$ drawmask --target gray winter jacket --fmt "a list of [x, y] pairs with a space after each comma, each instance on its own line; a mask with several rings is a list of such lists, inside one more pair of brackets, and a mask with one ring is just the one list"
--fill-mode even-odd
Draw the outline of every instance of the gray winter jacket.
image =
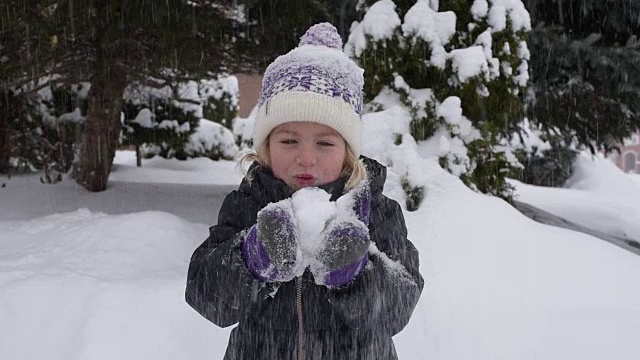
[[[245, 230], [255, 224], [258, 211], [271, 202], [277, 202], [291, 195], [289, 187], [266, 169], [253, 166], [254, 176], [252, 182], [243, 181], [238, 190], [231, 193], [226, 197], [219, 214], [218, 224], [210, 228], [210, 235], [194, 252], [189, 266], [186, 293], [186, 301], [204, 317], [221, 327], [239, 324], [231, 333], [225, 359], [323, 359], [397, 359], [392, 337], [405, 327], [416, 305], [423, 287], [423, 280], [419, 272], [418, 251], [407, 238], [407, 231], [400, 205], [383, 195], [382, 191], [386, 177], [386, 168], [374, 160], [363, 157], [370, 181], [371, 193], [370, 233], [371, 241], [390, 259], [404, 265], [405, 272], [392, 271], [378, 255], [369, 255], [369, 262], [364, 270], [355, 280], [343, 287], [331, 288], [316, 285], [309, 270], [300, 278], [284, 283], [265, 283], [251, 276], [241, 257], [240, 246]], [[345, 178], [322, 187], [332, 194], [333, 202], [342, 194]]]

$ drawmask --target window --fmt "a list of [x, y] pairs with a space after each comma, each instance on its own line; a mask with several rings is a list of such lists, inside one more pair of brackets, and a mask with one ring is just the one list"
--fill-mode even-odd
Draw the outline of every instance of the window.
[[635, 173], [636, 171], [636, 157], [635, 153], [630, 152], [624, 155], [624, 171], [627, 172], [631, 172]]

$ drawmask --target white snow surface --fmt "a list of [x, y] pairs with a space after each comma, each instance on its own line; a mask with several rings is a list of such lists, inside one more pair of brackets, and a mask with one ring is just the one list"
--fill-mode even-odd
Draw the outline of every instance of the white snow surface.
[[[530, 16], [523, 3], [521, 0], [492, 0], [488, 15], [488, 22], [494, 32], [498, 32], [504, 30], [506, 26], [506, 19], [509, 18], [512, 23], [512, 27], [514, 31], [526, 30], [525, 31], [531, 30], [531, 23]], [[480, 5], [477, 9], [481, 9], [485, 5]], [[477, 1], [483, 2], [486, 0], [475, 0]]]
[[366, 36], [371, 36], [374, 41], [378, 41], [390, 39], [393, 35], [395, 31], [401, 24], [401, 20], [395, 10], [396, 5], [390, 0], [382, 0], [373, 4], [368, 10], [361, 22], [355, 22], [351, 25], [349, 36], [344, 48], [344, 52], [351, 57], [355, 56], [359, 57], [366, 46], [367, 42]]
[[483, 18], [488, 15], [487, 14], [489, 9], [489, 5], [487, 1], [488, 0], [475, 0], [471, 7], [470, 11], [475, 21], [476, 20], [477, 21]]
[[[640, 274], [640, 260], [638, 256], [596, 238], [571, 231], [542, 225], [527, 219], [501, 200], [472, 192], [433, 161], [413, 157], [411, 169], [424, 175], [426, 200], [417, 212], [405, 212], [410, 238], [419, 250], [425, 289], [408, 326], [394, 338], [400, 359], [638, 359], [640, 352], [635, 344], [640, 325], [640, 289], [635, 285]], [[219, 329], [194, 312], [183, 300], [186, 272], [191, 252], [207, 235], [207, 224], [195, 223], [162, 211], [145, 211], [110, 215], [98, 210], [88, 210], [79, 203], [76, 210], [23, 220], [0, 220], [0, 359], [139, 359], [222, 358], [230, 329]], [[205, 186], [238, 182], [238, 176], [225, 162], [152, 162], [147, 161], [135, 174], [150, 186], [164, 181], [192, 183], [193, 171], [219, 173], [220, 177], [211, 177]], [[616, 207], [622, 203], [614, 188], [639, 184], [636, 177], [607, 172], [606, 164], [585, 160], [573, 186], [580, 191], [609, 200], [600, 207]], [[0, 213], [28, 212], [28, 208], [38, 207], [42, 198], [25, 195], [32, 191], [57, 191], [50, 186], [29, 184], [22, 178], [1, 179], [7, 186], [0, 189]], [[120, 173], [119, 186], [124, 186], [132, 154], [119, 152], [114, 175]], [[391, 166], [385, 193], [402, 201], [398, 176]], [[545, 194], [559, 204], [570, 205], [573, 198], [556, 190], [537, 188], [537, 195]], [[172, 208], [191, 207], [192, 202], [175, 199], [169, 204]], [[146, 200], [150, 206], [162, 200], [151, 193]], [[177, 163], [192, 171], [176, 172]], [[614, 186], [600, 186], [605, 178]], [[371, 146], [369, 152], [386, 151]], [[369, 118], [364, 127], [372, 131]], [[115, 195], [116, 185], [106, 193]]]
[[420, 37], [429, 43], [433, 49], [438, 47], [443, 49], [443, 45], [447, 44], [451, 38], [455, 34], [456, 16], [453, 11], [441, 12], [433, 11], [427, 2], [419, 1], [406, 12], [402, 28], [405, 37], [416, 36]]
[[536, 125], [531, 123], [528, 118], [524, 118], [521, 124], [522, 129], [521, 133], [521, 137], [514, 133], [507, 147], [513, 149], [521, 149], [532, 155], [542, 157], [545, 150], [551, 150], [551, 145], [548, 141], [544, 140], [540, 137], [542, 133]]
[[129, 151], [118, 151], [114, 160], [114, 170], [110, 176], [110, 181], [141, 183], [160, 183], [209, 185], [213, 184], [228, 185], [238, 185], [242, 178], [242, 172], [237, 162], [222, 160], [216, 161], [206, 158], [198, 158], [182, 161], [175, 159], [167, 159], [157, 156], [150, 159], [143, 159], [142, 167], [136, 167], [136, 161], [135, 152]]
[[154, 126], [154, 121], [155, 115], [149, 109], [145, 108], [142, 108], [138, 113], [132, 122], [139, 124], [141, 127], [146, 128], [153, 128]]
[[239, 150], [232, 132], [225, 127], [215, 122], [205, 119], [199, 119], [199, 125], [195, 133], [190, 136], [189, 141], [185, 148], [188, 153], [193, 155], [198, 154], [203, 154], [207, 153], [213, 149], [218, 149], [222, 155], [228, 158], [233, 158], [237, 155]]
[[484, 51], [482, 46], [472, 46], [468, 48], [452, 50], [450, 54], [452, 61], [452, 65], [454, 72], [457, 74], [459, 82], [464, 83], [468, 80], [473, 77], [479, 76], [483, 73], [489, 73], [489, 66], [485, 57]]

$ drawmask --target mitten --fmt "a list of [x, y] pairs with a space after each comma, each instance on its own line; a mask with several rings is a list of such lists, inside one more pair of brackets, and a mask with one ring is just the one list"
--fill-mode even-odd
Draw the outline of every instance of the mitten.
[[241, 246], [242, 255], [247, 268], [256, 278], [268, 282], [285, 282], [294, 278], [301, 256], [298, 234], [290, 199], [286, 199], [279, 202], [270, 204], [258, 212], [256, 224], [250, 228]]
[[330, 221], [321, 235], [323, 239], [315, 255], [316, 263], [311, 267], [316, 283], [331, 286], [338, 286], [343, 285], [351, 281], [363, 270], [368, 258], [367, 254], [370, 243], [368, 225], [370, 206], [370, 191], [367, 182], [363, 182], [350, 192], [346, 194], [337, 201], [338, 212], [336, 218]]

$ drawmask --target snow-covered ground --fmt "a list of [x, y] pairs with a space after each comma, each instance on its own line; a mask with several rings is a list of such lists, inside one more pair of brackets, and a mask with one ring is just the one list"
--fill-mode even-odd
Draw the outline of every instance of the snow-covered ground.
[[237, 187], [242, 177], [236, 162], [226, 161], [214, 161], [204, 158], [193, 159], [183, 162], [173, 159], [154, 158], [143, 161], [144, 168], [136, 168], [135, 153], [130, 151], [117, 152], [107, 191], [99, 193], [89, 193], [70, 179], [54, 185], [44, 185], [40, 183], [40, 175], [24, 176], [15, 176], [9, 179], [0, 177], [0, 186], [4, 183], [7, 188], [0, 188], [0, 220], [25, 220], [57, 213], [74, 211], [80, 208], [86, 208], [94, 212], [102, 212], [108, 214], [122, 214], [152, 210], [167, 212], [196, 223], [211, 224], [215, 223], [220, 205], [225, 195]]
[[[193, 160], [186, 162], [146, 160], [143, 168], [135, 168], [132, 153], [120, 152], [108, 191], [90, 195], [67, 179], [58, 185], [38, 185], [36, 176], [0, 179], [6, 186], [0, 189], [0, 359], [220, 359], [225, 350], [229, 329], [219, 329], [194, 312], [183, 300], [187, 263], [192, 251], [207, 236], [207, 226], [214, 223], [222, 196], [238, 183], [240, 177], [234, 163]], [[469, 191], [459, 180], [439, 168], [434, 161], [418, 160], [421, 171], [425, 174], [426, 200], [417, 212], [406, 213], [410, 237], [420, 251], [421, 269], [426, 281], [422, 297], [407, 328], [395, 338], [400, 359], [639, 359], [638, 336], [640, 332], [640, 257], [594, 237], [532, 222], [501, 200]], [[518, 184], [518, 191], [524, 201], [541, 198], [571, 214], [568, 209], [584, 207], [588, 199], [603, 199], [585, 215], [588, 222], [606, 224], [626, 204], [624, 196], [617, 196], [613, 191], [639, 191], [637, 175], [607, 172], [599, 163], [584, 161], [581, 165], [584, 170], [570, 189], [542, 189]], [[386, 193], [402, 201], [397, 178], [391, 171]], [[612, 186], [596, 187], [603, 174]], [[585, 193], [582, 202], [576, 204], [576, 192]], [[638, 187], [623, 187], [627, 182]]]

